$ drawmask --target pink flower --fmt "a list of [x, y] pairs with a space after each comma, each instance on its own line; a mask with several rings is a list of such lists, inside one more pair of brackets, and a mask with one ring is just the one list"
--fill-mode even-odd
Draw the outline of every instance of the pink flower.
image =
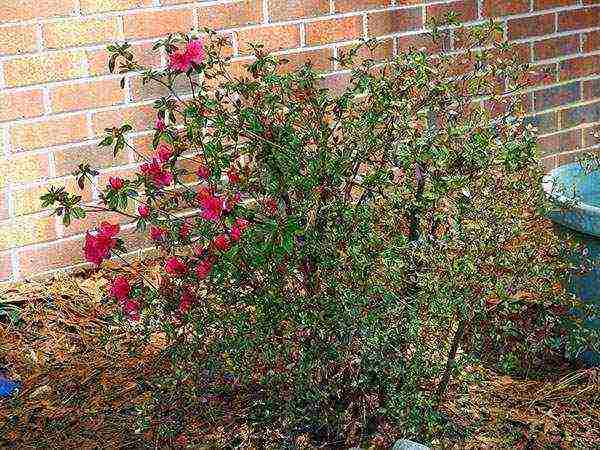
[[130, 320], [135, 322], [140, 320], [140, 316], [139, 311], [140, 305], [138, 301], [131, 299], [127, 299], [120, 301], [121, 305], [124, 315]]
[[84, 252], [86, 260], [100, 266], [102, 261], [108, 258], [112, 249], [116, 248], [117, 241], [114, 237], [119, 233], [119, 224], [113, 225], [104, 221], [98, 230], [95, 230], [91, 233], [87, 231], [84, 246]]
[[159, 117], [158, 117], [155, 124], [155, 129], [157, 129], [159, 131], [164, 132], [166, 129], [166, 125], [163, 119]]
[[167, 186], [171, 184], [173, 177], [171, 173], [163, 169], [160, 163], [161, 162], [154, 157], [151, 162], [142, 164], [140, 167], [141, 172], [146, 176], [152, 179], [153, 182], [159, 187]]
[[274, 215], [276, 214], [278, 208], [278, 204], [277, 203], [274, 199], [270, 198], [266, 198], [263, 202], [263, 204], [267, 210], [268, 210], [269, 214]]
[[180, 237], [185, 239], [185, 238], [189, 237], [190, 231], [190, 224], [188, 221], [184, 221], [179, 230], [179, 233]]
[[171, 157], [173, 153], [172, 152], [171, 148], [164, 144], [160, 144], [157, 149], [156, 155], [159, 162], [164, 163], [168, 161]]
[[182, 52], [174, 52], [169, 55], [169, 68], [175, 71], [182, 72], [187, 72], [191, 66], [190, 62], [187, 55]]
[[248, 227], [249, 223], [249, 221], [245, 219], [239, 217], [235, 219], [234, 225], [238, 227], [243, 231]]
[[176, 257], [172, 257], [167, 260], [165, 266], [165, 271], [172, 275], [184, 275], [188, 269], [186, 265], [180, 258]]
[[167, 231], [163, 228], [154, 226], [150, 226], [150, 235], [152, 240], [158, 241], [166, 237], [167, 233]]
[[191, 305], [194, 301], [195, 299], [193, 295], [186, 289], [182, 294], [180, 298], [179, 307], [179, 313], [183, 315], [184, 314], [186, 314], [189, 310]]
[[239, 227], [235, 226], [233, 226], [230, 231], [231, 238], [233, 241], [237, 241], [241, 238], [242, 232], [242, 231]]
[[149, 215], [150, 211], [149, 206], [145, 204], [142, 204], [138, 206], [138, 211], [139, 215], [143, 218], [147, 218]]
[[220, 218], [222, 214], [223, 210], [223, 203], [222, 199], [217, 196], [211, 196], [201, 199], [200, 204], [203, 209], [201, 216], [206, 220], [217, 222]]
[[235, 184], [239, 183], [240, 179], [240, 178], [239, 174], [236, 169], [232, 168], [228, 170], [227, 175], [230, 183]]
[[181, 72], [187, 72], [192, 67], [192, 63], [199, 64], [204, 60], [204, 50], [202, 40], [193, 40], [187, 43], [185, 51], [181, 52], [174, 52], [169, 55], [169, 67], [173, 70]]
[[202, 200], [209, 198], [212, 194], [210, 190], [204, 186], [200, 186], [196, 197], [198, 202], [202, 203]]
[[131, 289], [129, 282], [127, 278], [123, 276], [117, 276], [113, 281], [110, 290], [110, 295], [114, 296], [118, 301], [122, 301], [127, 299], [130, 293]]
[[121, 189], [122, 188], [124, 184], [124, 180], [122, 178], [118, 177], [110, 177], [109, 180], [109, 184], [112, 189], [117, 190]]
[[204, 59], [205, 53], [204, 55], [204, 51], [203, 42], [199, 39], [191, 40], [187, 45], [185, 52], [190, 62], [192, 62], [196, 64], [200, 64]]
[[200, 165], [196, 172], [198, 177], [202, 179], [208, 179], [210, 175], [210, 171], [207, 166], [203, 165]]
[[230, 248], [231, 244], [230, 238], [226, 235], [222, 234], [216, 237], [215, 237], [214, 241], [213, 241], [216, 248], [222, 251], [226, 251]]
[[212, 270], [214, 262], [212, 258], [211, 259], [210, 257], [205, 259], [197, 266], [195, 270], [197, 277], [201, 280], [205, 279], [210, 273]]

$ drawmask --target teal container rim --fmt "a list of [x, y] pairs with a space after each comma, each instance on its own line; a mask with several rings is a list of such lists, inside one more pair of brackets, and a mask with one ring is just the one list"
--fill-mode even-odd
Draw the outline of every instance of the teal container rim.
[[[562, 205], [568, 205], [568, 212], [596, 218], [600, 221], [600, 208], [566, 196], [554, 188], [558, 181], [567, 178], [572, 178], [563, 176], [568, 173], [580, 172], [583, 169], [580, 163], [576, 162], [557, 167], [544, 176], [542, 182], [543, 190], [550, 199]], [[551, 214], [550, 218], [554, 221], [584, 234], [596, 237], [600, 237], [600, 228], [596, 231], [579, 225], [570, 220], [561, 220], [564, 214], [557, 213]]]

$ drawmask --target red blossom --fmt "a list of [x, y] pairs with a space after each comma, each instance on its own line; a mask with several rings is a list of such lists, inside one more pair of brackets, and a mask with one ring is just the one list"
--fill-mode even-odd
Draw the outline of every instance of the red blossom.
[[278, 206], [277, 202], [273, 199], [271, 198], [267, 198], [263, 200], [263, 204], [264, 206], [267, 210], [270, 215], [275, 215], [277, 211], [278, 207]]
[[157, 129], [159, 131], [164, 132], [166, 129], [166, 125], [163, 119], [159, 117], [158, 117], [155, 124], [155, 129]]
[[154, 226], [150, 226], [150, 233], [151, 239], [157, 241], [162, 239], [166, 237], [168, 231], [163, 228]]
[[147, 177], [151, 178], [154, 183], [159, 187], [169, 186], [173, 180], [173, 175], [169, 172], [163, 169], [159, 161], [154, 157], [151, 162], [142, 164], [140, 167], [141, 172]]
[[156, 158], [157, 158], [159, 162], [164, 163], [166, 162], [172, 157], [173, 153], [171, 148], [164, 144], [160, 144], [157, 149], [156, 152]]
[[231, 241], [229, 237], [225, 234], [218, 235], [220, 236], [215, 237], [214, 241], [213, 241], [216, 248], [222, 251], [226, 251], [230, 248], [231, 244]]
[[181, 72], [187, 72], [192, 67], [192, 63], [199, 64], [204, 60], [204, 50], [202, 41], [197, 39], [189, 42], [186, 47], [185, 51], [181, 52], [174, 52], [169, 55], [169, 67], [173, 70]]
[[232, 168], [228, 170], [227, 175], [230, 183], [235, 184], [239, 183], [240, 179], [240, 178], [239, 174], [236, 169]]
[[180, 276], [186, 273], [188, 269], [186, 265], [180, 258], [176, 257], [171, 257], [167, 259], [165, 266], [165, 271], [170, 274]]
[[220, 218], [223, 212], [224, 206], [223, 201], [220, 197], [211, 195], [207, 197], [200, 200], [200, 204], [203, 209], [201, 216], [203, 218], [210, 221], [217, 222]]
[[107, 222], [103, 222], [98, 230], [87, 232], [84, 245], [84, 252], [86, 260], [100, 266], [102, 261], [108, 258], [112, 249], [116, 248], [117, 242], [115, 236], [119, 233], [119, 224], [113, 225]]
[[138, 206], [138, 211], [139, 215], [143, 218], [147, 218], [149, 215], [150, 211], [149, 206], [145, 204], [142, 204]]
[[200, 280], [204, 279], [209, 275], [212, 270], [214, 263], [213, 258], [209, 257], [200, 262], [200, 264], [195, 268], [196, 275]]
[[179, 313], [183, 315], [187, 313], [195, 299], [193, 295], [186, 289], [185, 289], [180, 298], [179, 305]]
[[109, 180], [109, 184], [112, 189], [117, 190], [121, 189], [124, 185], [124, 181], [122, 178], [118, 177], [110, 177]]
[[208, 198], [212, 195], [211, 191], [207, 188], [203, 186], [200, 186], [198, 190], [196, 198], [199, 203], [203, 200]]
[[235, 226], [233, 226], [230, 231], [230, 235], [232, 240], [234, 241], [238, 241], [241, 237], [242, 233], [242, 231], [239, 227]]
[[186, 220], [181, 226], [179, 230], [179, 233], [180, 237], [185, 239], [185, 238], [189, 237], [191, 227], [190, 223]]
[[140, 306], [138, 301], [131, 299], [126, 299], [120, 302], [124, 315], [130, 320], [135, 322], [140, 320], [140, 316], [139, 312]]
[[199, 178], [204, 179], [208, 179], [210, 175], [210, 171], [208, 167], [204, 165], [200, 165], [198, 168], [196, 173]]
[[123, 276], [117, 276], [113, 281], [110, 290], [110, 295], [114, 296], [118, 301], [122, 301], [128, 298], [131, 290], [131, 287], [127, 278]]

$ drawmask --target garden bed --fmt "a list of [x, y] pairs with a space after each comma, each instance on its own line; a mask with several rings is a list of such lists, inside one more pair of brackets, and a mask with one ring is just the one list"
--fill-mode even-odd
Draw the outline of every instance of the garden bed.
[[[151, 386], [161, 373], [171, 370], [168, 361], [159, 356], [165, 340], [157, 333], [142, 347], [134, 334], [128, 334], [112, 322], [116, 304], [102, 296], [102, 288], [107, 282], [101, 272], [58, 277], [50, 282], [32, 282], [3, 287], [0, 293], [0, 310], [11, 315], [12, 321], [4, 314], [0, 328], [0, 366], [5, 366], [10, 376], [21, 379], [23, 387], [9, 399], [0, 399], [0, 446], [11, 448], [39, 447], [92, 448], [101, 443], [104, 448], [175, 447], [225, 448], [242, 443], [251, 449], [256, 437], [244, 420], [247, 413], [243, 404], [230, 404], [229, 419], [219, 426], [211, 426], [198, 420], [193, 406], [183, 406], [155, 414], [155, 420], [143, 424], [138, 419], [153, 394]], [[445, 423], [437, 432], [436, 448], [592, 448], [600, 444], [600, 369], [577, 370], [566, 364], [562, 367], [549, 368], [545, 379], [529, 380], [500, 376], [481, 367], [471, 367], [465, 375], [472, 379], [466, 391], [458, 392], [451, 388], [441, 409]], [[389, 430], [376, 441], [386, 446], [395, 439], [402, 437], [401, 430]], [[344, 448], [346, 443], [323, 443], [324, 448]]]

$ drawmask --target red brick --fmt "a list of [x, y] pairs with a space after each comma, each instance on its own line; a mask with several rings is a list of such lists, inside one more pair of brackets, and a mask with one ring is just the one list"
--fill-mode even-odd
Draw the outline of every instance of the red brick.
[[122, 108], [114, 110], [97, 112], [92, 115], [92, 125], [93, 131], [96, 136], [103, 136], [105, 128], [119, 127], [126, 123], [132, 126], [134, 131], [141, 131], [149, 129], [153, 127], [157, 115], [151, 105], [141, 105]]
[[8, 191], [6, 190], [0, 190], [0, 220], [3, 220], [8, 218]]
[[351, 40], [356, 39], [362, 36], [362, 16], [353, 16], [312, 22], [306, 24], [306, 41], [307, 45], [319, 45], [338, 42], [346, 40]]
[[51, 107], [54, 112], [59, 112], [80, 110], [120, 104], [124, 102], [126, 96], [126, 92], [120, 88], [120, 80], [112, 79], [65, 85], [55, 87], [50, 89]]
[[579, 47], [580, 43], [578, 35], [569, 35], [556, 38], [548, 39], [534, 43], [534, 60], [540, 60], [549, 59], [567, 55], [575, 54], [579, 52]]
[[127, 164], [129, 160], [127, 151], [121, 152], [114, 158], [112, 149], [91, 144], [85, 144], [72, 147], [54, 150], [54, 156], [56, 176], [60, 177], [71, 174], [76, 170], [79, 164], [89, 164], [91, 168], [99, 169]]
[[539, 111], [556, 107], [579, 101], [581, 98], [581, 82], [573, 82], [570, 83], [545, 89], [536, 90], [534, 93], [534, 107], [536, 111]]
[[600, 98], [600, 78], [596, 78], [598, 79], [583, 81], [583, 99], [588, 100]]
[[567, 60], [559, 62], [560, 78], [561, 81], [584, 77], [591, 75], [597, 74], [600, 62], [600, 55], [591, 55]]
[[582, 148], [582, 129], [573, 129], [538, 138], [538, 146], [542, 157], [575, 150]]
[[534, 36], [540, 36], [552, 33], [555, 31], [555, 14], [546, 14], [541, 15], [510, 20], [508, 23], [508, 39], [517, 39]]
[[556, 166], [556, 160], [555, 156], [549, 156], [551, 157], [542, 158], [541, 161], [540, 161], [544, 169], [544, 173], [548, 173], [553, 170]]
[[586, 8], [578, 10], [564, 11], [558, 14], [558, 31], [576, 30], [597, 27], [600, 23], [600, 8]]
[[333, 63], [331, 59], [333, 57], [333, 53], [331, 49], [322, 49], [316, 50], [281, 55], [279, 58], [290, 61], [280, 66], [280, 72], [289, 72], [297, 69], [304, 65], [305, 63], [310, 62], [313, 69], [319, 72], [329, 71], [333, 69]]
[[373, 13], [368, 15], [368, 23], [367, 27], [369, 36], [376, 37], [400, 32], [423, 29], [423, 20], [421, 8], [413, 8], [399, 10], [385, 11]]
[[4, 70], [6, 85], [10, 87], [22, 86], [45, 83], [51, 81], [56, 81], [65, 80], [82, 77], [87, 75], [87, 70], [85, 62], [85, 53], [81, 50], [71, 50], [73, 51], [54, 52], [45, 54], [19, 57], [9, 60], [4, 63]]
[[0, 23], [18, 21], [22, 21], [58, 16], [67, 16], [76, 14], [77, 10], [77, 0], [72, 0], [2, 0], [0, 3]]
[[153, 4], [153, 0], [80, 0], [82, 13], [86, 14], [111, 11], [117, 11], [152, 6]]
[[9, 158], [0, 158], [0, 188], [8, 185], [9, 182], [15, 185], [41, 179], [47, 177], [49, 173], [49, 164], [48, 155], [44, 154], [14, 154]]
[[15, 54], [35, 51], [37, 48], [37, 33], [35, 25], [15, 25], [17, 26], [4, 27], [0, 29], [0, 54]]
[[69, 143], [78, 142], [86, 139], [88, 135], [86, 118], [84, 114], [78, 114], [60, 118], [53, 118], [37, 121], [32, 123], [18, 124], [12, 126], [10, 131], [11, 137], [12, 149], [17, 152], [34, 149]]
[[557, 166], [561, 166], [563, 165], [577, 162], [581, 160], [581, 158], [585, 156], [583, 151], [575, 151], [567, 153], [563, 153], [556, 156]]
[[8, 91], [0, 92], [0, 122], [18, 119], [38, 117], [44, 114], [45, 110], [43, 102], [43, 92], [39, 89], [22, 91]]
[[593, 31], [583, 35], [583, 52], [591, 52], [600, 49], [600, 31]]
[[364, 11], [372, 9], [383, 9], [391, 4], [390, 0], [336, 0], [334, 3], [336, 13], [345, 13], [357, 11]]
[[208, 27], [214, 29], [219, 29], [248, 26], [257, 24], [262, 22], [262, 0], [243, 0], [236, 2], [218, 5], [203, 6], [198, 9], [198, 21], [200, 27]]
[[249, 54], [253, 52], [248, 44], [254, 43], [264, 45], [265, 50], [270, 51], [276, 51], [298, 47], [300, 44], [300, 30], [298, 25], [285, 25], [283, 26], [275, 26], [261, 27], [246, 29], [237, 32], [240, 51], [241, 54]]
[[600, 125], [593, 125], [595, 126], [587, 127], [582, 129], [583, 137], [583, 142], [584, 148], [590, 147], [592, 146], [596, 146], [600, 144]]
[[591, 104], [579, 105], [571, 108], [565, 109], [561, 111], [561, 126], [564, 128], [575, 127], [584, 124], [594, 123], [600, 121], [600, 102], [590, 103]]
[[569, 6], [578, 4], [578, 0], [534, 0], [534, 10], [537, 10], [552, 9], [550, 8]]
[[421, 33], [419, 34], [414, 34], [398, 37], [397, 46], [399, 52], [406, 51], [412, 49], [418, 50], [424, 48], [427, 52], [435, 54], [435, 53], [439, 53], [450, 48], [450, 35], [445, 33], [438, 41], [434, 41], [428, 33]]
[[[131, 87], [131, 92], [132, 100], [136, 102], [160, 98], [166, 96], [170, 93], [169, 89], [160, 83], [151, 81], [143, 85], [142, 76], [135, 76], [130, 79]], [[175, 80], [173, 88], [179, 95], [191, 93], [191, 89], [189, 81], [187, 77], [180, 77]]]
[[269, 0], [269, 14], [272, 21], [281, 21], [319, 16], [328, 14], [330, 10], [329, 5], [329, 0]]
[[84, 238], [79, 238], [64, 240], [45, 245], [32, 247], [26, 247], [17, 251], [19, 262], [21, 275], [27, 277], [78, 264], [84, 263], [83, 250]]
[[484, 0], [483, 5], [483, 15], [487, 17], [493, 17], [506, 16], [516, 14], [527, 13], [530, 9], [530, 0], [511, 0], [513, 1], [504, 0], [500, 1], [496, 0]]
[[[393, 54], [393, 39], [384, 39], [386, 40], [379, 41], [379, 45], [372, 50], [367, 47], [362, 47], [354, 60], [358, 63], [360, 63], [365, 60], [369, 59], [377, 62], [387, 60], [391, 58]], [[338, 48], [342, 51], [352, 49], [355, 45], [349, 45], [347, 46], [341, 46]]]
[[15, 218], [0, 223], [0, 250], [25, 246], [33, 243], [49, 241], [56, 239], [55, 221], [53, 216], [49, 216], [48, 212], [41, 215], [32, 215]]
[[478, 15], [477, 0], [460, 0], [452, 3], [444, 4], [438, 4], [427, 6], [426, 16], [428, 21], [432, 19], [443, 20], [448, 13], [456, 13], [459, 21], [465, 22], [475, 20]]
[[111, 42], [117, 40], [121, 37], [118, 28], [117, 17], [112, 17], [105, 19], [78, 19], [71, 18], [47, 23], [43, 25], [43, 36], [44, 44], [46, 48], [56, 49], [69, 47]]
[[12, 262], [10, 252], [6, 251], [4, 252], [0, 252], [0, 281], [4, 281], [8, 279], [12, 276]]
[[347, 87], [351, 77], [351, 75], [347, 73], [340, 73], [332, 75], [321, 78], [321, 87], [329, 89], [334, 93], [338, 94], [344, 91]]
[[125, 38], [145, 38], [158, 37], [177, 32], [189, 32], [193, 25], [192, 9], [178, 9], [176, 10], [147, 11], [131, 15], [125, 15], [123, 19], [124, 23], [124, 30]]

